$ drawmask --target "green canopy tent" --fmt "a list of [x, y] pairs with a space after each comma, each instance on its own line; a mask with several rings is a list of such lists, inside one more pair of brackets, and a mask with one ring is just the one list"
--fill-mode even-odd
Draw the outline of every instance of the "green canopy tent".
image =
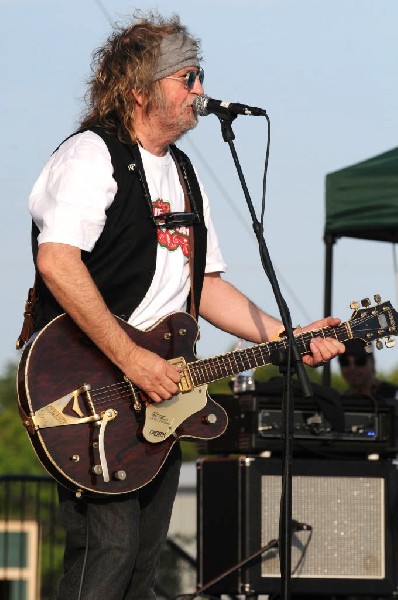
[[[347, 237], [394, 243], [398, 242], [398, 147], [361, 162], [331, 173], [326, 176], [326, 215], [324, 237], [326, 255], [325, 260], [324, 316], [332, 314], [333, 245], [341, 237]], [[324, 385], [330, 385], [330, 363], [324, 367], [323, 380]]]

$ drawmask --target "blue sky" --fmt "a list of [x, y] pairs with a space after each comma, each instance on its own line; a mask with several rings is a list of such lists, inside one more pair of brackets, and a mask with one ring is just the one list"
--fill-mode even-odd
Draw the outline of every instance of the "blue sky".
[[[104, 41], [110, 30], [109, 18], [124, 21], [136, 7], [146, 10], [154, 7], [167, 16], [176, 11], [194, 34], [202, 38], [206, 92], [212, 97], [237, 101], [265, 108], [271, 120], [271, 146], [266, 203], [265, 231], [268, 248], [294, 323], [304, 324], [322, 316], [324, 288], [324, 184], [326, 174], [397, 146], [398, 117], [397, 38], [398, 4], [395, 0], [193, 0], [131, 3], [123, 0], [0, 0], [1, 42], [1, 187], [3, 195], [3, 218], [0, 224], [2, 291], [0, 297], [1, 330], [0, 343], [0, 368], [18, 357], [13, 345], [19, 332], [26, 293], [34, 278], [30, 254], [30, 224], [26, 198], [48, 155], [74, 129], [80, 114], [92, 51]], [[195, 162], [211, 200], [213, 216], [228, 266], [228, 278], [270, 313], [278, 314], [270, 285], [262, 271], [250, 218], [228, 147], [222, 139], [216, 116], [201, 117], [198, 127], [179, 143]], [[345, 238], [335, 245], [333, 313], [345, 320], [350, 317], [349, 301], [378, 294], [397, 305], [396, 278], [394, 272], [393, 249], [389, 244]], [[265, 119], [240, 117], [233, 123], [236, 147], [256, 210], [260, 208], [261, 191], [267, 130]], [[204, 324], [198, 350], [202, 357], [222, 353], [235, 344], [235, 339]], [[381, 351], [376, 357], [379, 368], [386, 371], [398, 365], [398, 348]]]

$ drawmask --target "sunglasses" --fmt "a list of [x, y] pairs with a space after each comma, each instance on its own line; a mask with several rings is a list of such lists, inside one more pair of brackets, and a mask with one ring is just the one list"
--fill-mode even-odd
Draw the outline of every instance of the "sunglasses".
[[202, 86], [204, 79], [204, 72], [203, 68], [199, 68], [198, 72], [193, 70], [187, 72], [186, 74], [178, 77], [168, 76], [164, 79], [170, 79], [178, 81], [183, 82], [184, 86], [189, 90], [192, 90], [194, 86], [197, 78]]
[[367, 356], [351, 356], [350, 358], [346, 356], [339, 356], [338, 359], [340, 366], [345, 367], [347, 367], [351, 365], [353, 360], [354, 365], [357, 367], [362, 367], [366, 365], [369, 357]]

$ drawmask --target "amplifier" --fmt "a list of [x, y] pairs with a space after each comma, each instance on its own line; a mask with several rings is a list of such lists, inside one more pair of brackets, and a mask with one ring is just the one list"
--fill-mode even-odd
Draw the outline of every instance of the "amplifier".
[[[378, 454], [382, 456], [395, 456], [398, 452], [398, 404], [395, 400], [385, 401], [376, 405], [367, 398], [346, 399], [333, 393], [326, 395], [321, 386], [315, 386], [314, 400], [308, 401], [299, 396], [294, 397], [293, 433], [294, 437], [293, 452], [297, 455], [319, 454], [330, 456], [341, 453], [350, 453], [360, 455]], [[228, 415], [229, 423], [226, 432], [218, 438], [198, 443], [199, 454], [259, 453], [267, 451], [277, 452], [282, 450], [282, 418], [281, 395], [259, 393], [254, 392], [236, 395], [212, 395], [213, 399], [222, 406]]]
[[[392, 596], [397, 590], [397, 541], [398, 537], [396, 511], [398, 499], [398, 475], [396, 467], [391, 461], [337, 460], [300, 459], [293, 462], [292, 491], [292, 514], [298, 525], [303, 525], [292, 536], [292, 593], [318, 598], [323, 594], [340, 595]], [[279, 537], [280, 500], [282, 491], [281, 460], [239, 456], [235, 457], [208, 457], [197, 460], [197, 484], [197, 582], [199, 588], [229, 570], [228, 575], [211, 586], [206, 592], [213, 595], [224, 594], [273, 594], [281, 589], [280, 563], [277, 550], [271, 550], [234, 570], [233, 567]]]

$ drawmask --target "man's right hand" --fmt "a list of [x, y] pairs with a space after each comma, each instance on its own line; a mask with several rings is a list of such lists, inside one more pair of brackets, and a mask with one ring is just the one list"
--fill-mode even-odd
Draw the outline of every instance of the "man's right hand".
[[130, 356], [129, 365], [124, 374], [154, 402], [161, 402], [169, 399], [179, 391], [178, 383], [180, 382], [182, 368], [174, 366], [156, 354], [139, 346], [134, 346], [131, 351]]

